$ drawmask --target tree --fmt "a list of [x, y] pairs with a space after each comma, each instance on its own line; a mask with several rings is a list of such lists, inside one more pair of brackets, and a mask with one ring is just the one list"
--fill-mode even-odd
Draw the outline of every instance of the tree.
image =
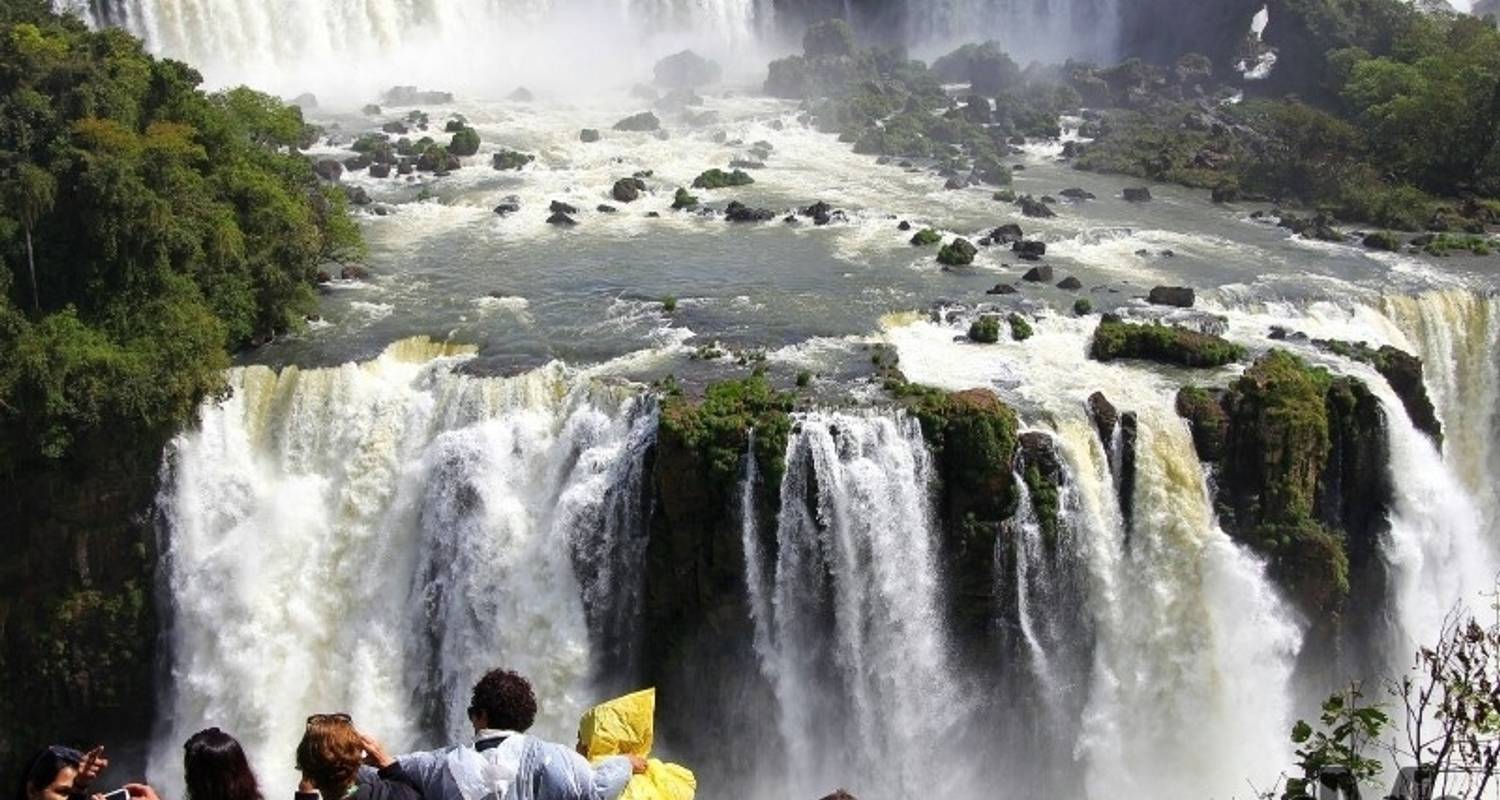
[[23, 163], [16, 170], [16, 176], [5, 184], [5, 204], [21, 221], [25, 234], [25, 243], [32, 294], [33, 310], [40, 314], [39, 288], [36, 275], [33, 231], [39, 219], [52, 210], [55, 201], [57, 188], [55, 179], [46, 170], [29, 163]]

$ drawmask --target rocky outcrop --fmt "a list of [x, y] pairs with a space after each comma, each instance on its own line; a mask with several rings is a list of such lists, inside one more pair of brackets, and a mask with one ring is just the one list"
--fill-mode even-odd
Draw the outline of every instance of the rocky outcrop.
[[684, 50], [657, 61], [653, 69], [654, 81], [657, 85], [672, 89], [692, 89], [717, 82], [721, 78], [722, 70], [718, 63], [710, 59], [705, 58], [690, 50]]
[[645, 111], [620, 120], [612, 128], [617, 131], [638, 132], [652, 132], [660, 129], [660, 121], [655, 114], [649, 111]]
[[1424, 365], [1421, 358], [1388, 345], [1375, 349], [1362, 342], [1314, 339], [1312, 344], [1324, 350], [1371, 365], [1389, 384], [1401, 402], [1413, 424], [1441, 448], [1444, 440], [1442, 425], [1427, 391], [1423, 377]]
[[1158, 323], [1137, 324], [1126, 322], [1107, 314], [1095, 330], [1089, 355], [1096, 360], [1139, 359], [1185, 367], [1217, 367], [1242, 359], [1245, 355], [1245, 349], [1216, 335]]
[[611, 189], [611, 195], [617, 202], [628, 203], [636, 201], [646, 189], [646, 184], [642, 179], [634, 177], [618, 179]]
[[937, 257], [938, 262], [946, 266], [967, 266], [972, 264], [977, 252], [977, 248], [967, 240], [961, 237], [956, 239], [941, 248]]
[[1156, 286], [1149, 291], [1147, 299], [1150, 304], [1183, 308], [1191, 308], [1195, 303], [1195, 291], [1191, 287], [1171, 286]]

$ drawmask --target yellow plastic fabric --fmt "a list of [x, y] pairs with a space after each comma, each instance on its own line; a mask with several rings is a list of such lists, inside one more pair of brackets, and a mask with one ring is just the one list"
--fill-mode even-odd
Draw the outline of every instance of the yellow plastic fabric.
[[682, 766], [648, 758], [653, 743], [655, 690], [650, 688], [603, 703], [587, 711], [580, 722], [579, 739], [590, 762], [616, 755], [632, 755], [648, 759], [646, 773], [634, 775], [618, 800], [693, 800], [696, 790], [696, 779], [691, 771]]

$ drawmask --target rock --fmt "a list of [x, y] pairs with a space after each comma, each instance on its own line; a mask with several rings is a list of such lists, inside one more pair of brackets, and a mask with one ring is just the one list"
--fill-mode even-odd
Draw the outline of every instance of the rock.
[[410, 158], [402, 158], [397, 165], [397, 175], [410, 175], [414, 172], [415, 166], [414, 160]]
[[313, 171], [319, 178], [329, 181], [335, 181], [339, 180], [343, 172], [344, 168], [338, 161], [330, 159], [324, 159], [315, 162], [313, 166]]
[[315, 277], [316, 283], [321, 284], [326, 284], [332, 281], [331, 275], [325, 270], [319, 270]]
[[772, 220], [776, 214], [768, 209], [748, 207], [736, 200], [729, 203], [725, 211], [726, 219], [731, 222], [762, 222]]
[[421, 92], [415, 86], [394, 86], [385, 92], [382, 99], [385, 104], [397, 106], [434, 105], [447, 104], [453, 102], [453, 95], [447, 92], [426, 90]]
[[369, 166], [369, 174], [375, 178], [388, 178], [392, 171], [392, 165], [387, 163], [376, 163]]
[[730, 169], [764, 169], [766, 165], [763, 161], [759, 161], [743, 159], [732, 159], [729, 163]]
[[417, 171], [444, 173], [461, 167], [461, 162], [458, 157], [448, 152], [444, 147], [436, 145], [429, 145], [416, 160], [416, 167]]
[[1018, 293], [1018, 289], [1010, 284], [997, 284], [985, 293], [989, 295], [1012, 295]]
[[314, 110], [318, 108], [318, 102], [316, 96], [311, 93], [304, 93], [297, 96], [290, 101], [290, 105], [295, 106], [303, 111]]
[[367, 154], [360, 154], [346, 159], [341, 163], [345, 170], [352, 172], [367, 169], [373, 161]]
[[697, 207], [699, 203], [698, 198], [688, 192], [685, 188], [679, 187], [674, 194], [674, 199], [671, 207], [675, 210], [691, 209]]
[[[1024, 235], [1019, 224], [1009, 223], [995, 228], [988, 236], [995, 244], [1013, 244], [1022, 240]], [[1035, 244], [1041, 245], [1041, 253], [1045, 253], [1045, 245], [1039, 242]]]
[[820, 226], [829, 224], [837, 213], [842, 219], [842, 212], [836, 212], [827, 202], [817, 201], [798, 212], [803, 216], [812, 218], [815, 225]]
[[507, 199], [494, 207], [493, 212], [502, 217], [506, 216], [512, 213], [518, 212], [521, 208], [519, 202], [514, 199]]
[[1095, 195], [1080, 188], [1075, 187], [1062, 190], [1059, 194], [1063, 197], [1071, 200], [1078, 201], [1092, 200], [1097, 199]]
[[1211, 191], [1211, 199], [1213, 203], [1220, 204], [1229, 203], [1238, 200], [1239, 196], [1239, 191], [1237, 187], [1233, 186], [1216, 186]]
[[356, 264], [347, 264], [342, 266], [340, 273], [340, 280], [365, 280], [369, 278], [369, 273], [362, 265]]
[[1039, 265], [1028, 270], [1023, 276], [1023, 280], [1036, 283], [1049, 283], [1053, 280], [1054, 274], [1053, 268], [1049, 265]]
[[579, 138], [582, 143], [594, 143], [600, 141], [601, 136], [599, 130], [586, 128], [580, 131]]
[[974, 245], [964, 238], [955, 238], [954, 240], [940, 249], [937, 258], [938, 262], [946, 266], [966, 266], [972, 264], [977, 251]]
[[503, 149], [492, 156], [492, 169], [503, 171], [514, 170], [520, 170], [535, 160], [535, 156], [517, 151]]
[[1041, 202], [1048, 205], [1055, 205], [1058, 201], [1053, 197], [1049, 195], [1043, 195], [1040, 199]]
[[1229, 431], [1229, 418], [1222, 405], [1224, 390], [1207, 390], [1189, 385], [1179, 390], [1176, 400], [1176, 412], [1188, 421], [1199, 458], [1206, 462], [1218, 462], [1224, 457]]
[[690, 89], [674, 89], [661, 96], [652, 106], [657, 110], [661, 110], [665, 112], [682, 112], [691, 107], [698, 107], [704, 104], [705, 100]]
[[367, 104], [362, 107], [362, 113], [367, 116], [378, 116], [382, 114], [382, 108], [377, 104]]
[[1441, 449], [1444, 439], [1441, 421], [1437, 417], [1423, 378], [1424, 364], [1421, 358], [1388, 345], [1375, 349], [1362, 342], [1314, 339], [1310, 343], [1323, 350], [1371, 365], [1387, 382], [1400, 400], [1414, 426], [1427, 435]]
[[1000, 320], [998, 315], [986, 314], [981, 316], [972, 323], [968, 331], [968, 339], [974, 342], [984, 344], [996, 344], [999, 340]]
[[1126, 201], [1133, 202], [1148, 202], [1152, 200], [1152, 196], [1148, 188], [1144, 187], [1128, 187], [1123, 190], [1123, 197]]
[[507, 96], [507, 99], [513, 102], [522, 102], [529, 103], [535, 100], [533, 93], [524, 87], [518, 87]]
[[1088, 412], [1101, 441], [1107, 451], [1111, 449], [1116, 427], [1119, 421], [1119, 413], [1117, 409], [1102, 392], [1094, 392], [1086, 401]]
[[1151, 289], [1147, 297], [1149, 304], [1184, 308], [1192, 308], [1195, 302], [1195, 290], [1190, 287], [1157, 286]]
[[1398, 253], [1401, 247], [1401, 240], [1394, 233], [1387, 231], [1377, 231], [1369, 234], [1363, 238], [1362, 243], [1367, 248]]
[[597, 212], [611, 214], [617, 212], [617, 208], [607, 204], [599, 204], [596, 208]]
[[[1024, 260], [1034, 261], [1038, 260], [1046, 254], [1047, 248], [1044, 242], [1032, 240], [1019, 240], [1012, 243], [1012, 251]], [[1051, 281], [1051, 274], [1049, 270], [1046, 280]]]
[[617, 201], [623, 203], [631, 203], [638, 199], [646, 189], [646, 183], [639, 178], [632, 177], [617, 180], [611, 189], [611, 196]]
[[855, 42], [852, 29], [848, 23], [841, 19], [828, 19], [809, 26], [804, 34], [803, 43], [804, 58], [815, 59], [822, 57], [831, 57], [835, 58], [852, 56], [855, 51]]
[[477, 154], [481, 141], [476, 129], [464, 126], [460, 128], [457, 132], [453, 133], [448, 148], [448, 152], [456, 156], [471, 156]]
[[970, 185], [967, 178], [956, 176], [948, 179], [943, 187], [947, 190], [958, 190], [966, 188]]
[[727, 172], [714, 168], [705, 171], [695, 178], [692, 184], [692, 188], [707, 189], [716, 189], [754, 184], [754, 178], [741, 170], [735, 170]]
[[356, 206], [364, 206], [369, 205], [372, 201], [366, 190], [362, 187], [350, 186], [345, 186], [344, 191], [350, 203]]
[[1056, 216], [1055, 212], [1045, 204], [1028, 195], [1021, 195], [1015, 202], [1021, 209], [1023, 216], [1037, 218], [1051, 218]]
[[1218, 367], [1242, 359], [1245, 355], [1245, 349], [1218, 336], [1176, 326], [1168, 326], [1157, 323], [1143, 324], [1126, 323], [1107, 314], [1095, 331], [1089, 355], [1096, 360], [1105, 362], [1117, 359], [1139, 359], [1186, 367]]
[[942, 240], [942, 236], [935, 229], [929, 228], [924, 228], [913, 235], [909, 242], [914, 246], [923, 247], [937, 244]]
[[672, 89], [693, 89], [719, 81], [722, 73], [721, 67], [714, 61], [703, 57], [690, 50], [684, 50], [657, 61], [653, 69], [653, 80], [656, 85]]
[[912, 226], [910, 222], [906, 220], [901, 220], [897, 226], [898, 230], [903, 231], [907, 231], [911, 230]]
[[1070, 291], [1076, 291], [1083, 288], [1081, 281], [1077, 278], [1072, 276], [1068, 276], [1056, 284], [1057, 288]]
[[560, 227], [571, 227], [577, 224], [575, 220], [568, 214], [560, 211], [555, 211], [545, 220], [548, 224]]
[[549, 203], [549, 211], [555, 214], [560, 214], [573, 215], [578, 213], [578, 209], [570, 204], [560, 201], [554, 200]]
[[401, 135], [408, 133], [410, 128], [402, 121], [397, 120], [384, 123], [381, 127], [381, 130], [386, 133]]
[[618, 131], [641, 132], [652, 132], [660, 129], [660, 121], [651, 111], [646, 111], [625, 118], [617, 122], [612, 128]]

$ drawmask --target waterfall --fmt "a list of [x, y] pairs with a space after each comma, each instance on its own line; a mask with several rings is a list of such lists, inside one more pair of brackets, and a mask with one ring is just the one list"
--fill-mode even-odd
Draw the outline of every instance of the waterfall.
[[1269, 782], [1289, 763], [1293, 663], [1302, 639], [1299, 624], [1265, 575], [1264, 565], [1230, 540], [1214, 519], [1202, 470], [1184, 424], [1168, 408], [1140, 407], [1134, 528], [1127, 545], [1104, 449], [1085, 419], [1070, 420], [1059, 433], [1081, 496], [1077, 509], [1089, 531], [1093, 577], [1091, 607], [1098, 633], [1094, 681], [1078, 747], [1088, 763], [1087, 797], [1226, 798], [1246, 793], [1248, 779]]
[[653, 61], [684, 46], [695, 46], [721, 59], [749, 52], [772, 23], [772, 0], [352, 0], [343, 3], [312, 0], [52, 0], [55, 7], [76, 12], [93, 26], [111, 25], [125, 28], [143, 39], [153, 52], [190, 62], [216, 84], [248, 83], [256, 87], [293, 94], [309, 90], [355, 105], [373, 100], [378, 91], [395, 84], [413, 84], [489, 97], [502, 96], [518, 85], [556, 89], [615, 85], [622, 67], [648, 78]]
[[[229, 399], [204, 405], [199, 426], [180, 435], [171, 446], [162, 493], [170, 680], [151, 768], [169, 795], [180, 795], [180, 745], [192, 731], [213, 723], [235, 733], [247, 746], [267, 788], [293, 785], [289, 759], [307, 712], [344, 711], [396, 750], [466, 735], [467, 690], [483, 671], [503, 664], [531, 678], [542, 702], [538, 731], [568, 741], [591, 691], [591, 657], [611, 626], [622, 625], [618, 609], [595, 600], [602, 593], [628, 598], [639, 577], [639, 531], [630, 531], [631, 462], [654, 430], [654, 407], [632, 391], [577, 377], [556, 364], [513, 378], [481, 378], [454, 371], [471, 352], [421, 339], [400, 342], [371, 362], [326, 369], [233, 369]], [[609, 564], [575, 575], [573, 562], [587, 552]]]
[[787, 471], [782, 484], [773, 576], [750, 591], [771, 593], [754, 599], [751, 607], [772, 609], [768, 619], [757, 618], [758, 637], [769, 644], [769, 665], [788, 762], [787, 785], [765, 796], [815, 797], [843, 784], [860, 797], [897, 798], [952, 789], [962, 755], [973, 751], [954, 730], [966, 702], [953, 677], [938, 597], [937, 536], [929, 494], [932, 478], [929, 454], [916, 421], [896, 414], [812, 412], [800, 416], [787, 452]]

